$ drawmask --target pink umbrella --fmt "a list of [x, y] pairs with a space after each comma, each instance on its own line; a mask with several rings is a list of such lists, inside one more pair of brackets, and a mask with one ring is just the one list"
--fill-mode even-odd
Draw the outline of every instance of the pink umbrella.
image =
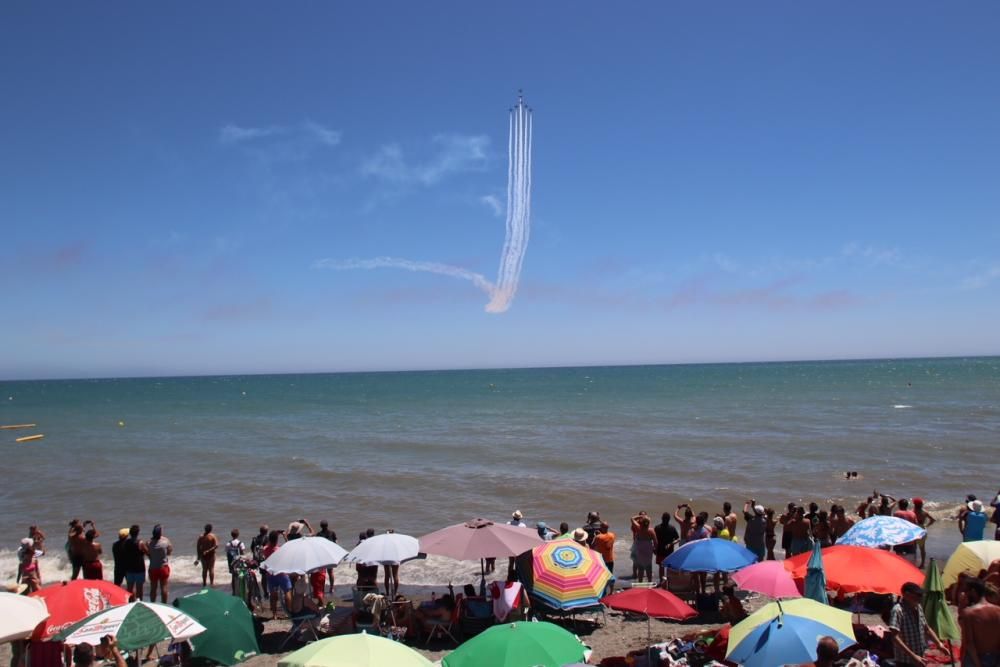
[[780, 561], [763, 561], [742, 569], [731, 575], [731, 580], [744, 590], [758, 592], [773, 598], [798, 598], [802, 596], [791, 574]]
[[420, 553], [445, 556], [458, 560], [480, 560], [483, 573], [481, 587], [485, 593], [485, 572], [483, 559], [519, 555], [543, 543], [536, 530], [505, 524], [498, 524], [485, 519], [478, 518], [467, 522], [447, 527], [419, 538]]
[[497, 524], [491, 521], [478, 518], [461, 524], [457, 524], [434, 532], [419, 538], [420, 549], [422, 553], [445, 556], [458, 560], [474, 560], [507, 556], [516, 556], [537, 546], [543, 542], [535, 530], [506, 524]]

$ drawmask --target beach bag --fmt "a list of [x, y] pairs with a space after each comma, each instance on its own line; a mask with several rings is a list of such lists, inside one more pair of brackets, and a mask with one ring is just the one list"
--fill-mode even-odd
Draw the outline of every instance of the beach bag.
[[233, 564], [241, 555], [245, 548], [242, 542], [238, 539], [234, 539], [227, 543], [226, 548], [226, 554], [230, 572], [232, 572]]

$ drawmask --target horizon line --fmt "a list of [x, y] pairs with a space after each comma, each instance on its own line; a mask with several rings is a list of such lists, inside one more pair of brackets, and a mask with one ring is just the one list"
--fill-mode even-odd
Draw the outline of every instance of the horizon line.
[[292, 371], [268, 372], [220, 373], [162, 375], [158, 374], [141, 375], [29, 378], [0, 378], [3, 383], [27, 382], [159, 379], [182, 379], [224, 377], [258, 377], [304, 375], [328, 375], [467, 372], [482, 371], [507, 371], [571, 369], [629, 368], [646, 367], [752, 365], [799, 363], [835, 363], [899, 361], [970, 360], [1000, 358], [1000, 353], [987, 354], [896, 357], [841, 357], [802, 359], [782, 359], [727, 361], [697, 361], [675, 362], [564, 364], [529, 366], [480, 366], [445, 368], [410, 368], [388, 369]]

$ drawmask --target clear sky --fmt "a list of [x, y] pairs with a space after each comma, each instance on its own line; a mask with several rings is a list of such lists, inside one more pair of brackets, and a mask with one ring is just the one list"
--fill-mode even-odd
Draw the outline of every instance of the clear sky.
[[[0, 377], [13, 378], [1000, 354], [1000, 2], [944, 3], [906, 0], [869, 3], [319, 3], [1, 3], [0, 19]], [[454, 265], [495, 279], [505, 230], [508, 112], [520, 87], [534, 110], [532, 229], [517, 296], [507, 313], [485, 313], [486, 296], [466, 280], [394, 269], [331, 270], [316, 263], [386, 256]]]

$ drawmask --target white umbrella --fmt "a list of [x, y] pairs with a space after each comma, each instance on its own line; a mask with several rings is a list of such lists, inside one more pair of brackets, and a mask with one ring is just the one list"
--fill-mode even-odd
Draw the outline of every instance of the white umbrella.
[[0, 643], [4, 643], [25, 638], [31, 635], [35, 627], [45, 620], [49, 615], [46, 605], [41, 599], [4, 592], [0, 592]]
[[305, 574], [309, 572], [334, 566], [341, 562], [347, 554], [347, 551], [335, 543], [323, 537], [302, 537], [287, 542], [262, 563], [261, 567], [272, 574], [287, 573]]
[[367, 538], [359, 544], [345, 557], [345, 561], [369, 565], [382, 564], [397, 564], [420, 557], [419, 543], [416, 537], [395, 533], [387, 533]]

